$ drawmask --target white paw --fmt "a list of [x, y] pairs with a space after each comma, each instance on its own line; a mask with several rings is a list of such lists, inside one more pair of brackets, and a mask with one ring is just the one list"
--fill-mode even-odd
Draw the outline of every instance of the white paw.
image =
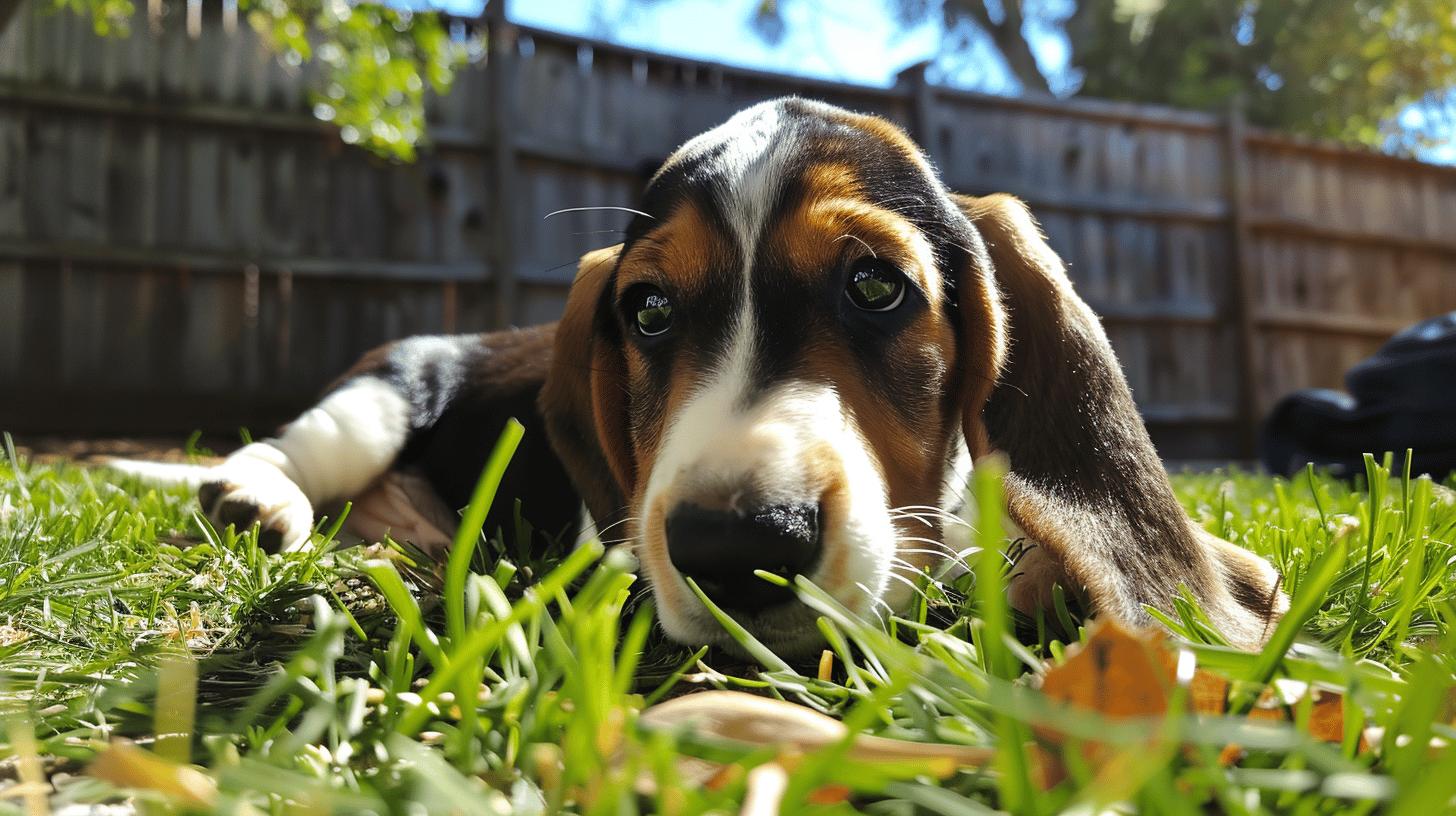
[[310, 546], [314, 517], [311, 502], [298, 486], [280, 467], [281, 452], [265, 443], [255, 443], [240, 450], [210, 472], [197, 493], [203, 512], [219, 531], [231, 523], [238, 531], [248, 530], [255, 522], [260, 525], [259, 544], [269, 552], [302, 550]]

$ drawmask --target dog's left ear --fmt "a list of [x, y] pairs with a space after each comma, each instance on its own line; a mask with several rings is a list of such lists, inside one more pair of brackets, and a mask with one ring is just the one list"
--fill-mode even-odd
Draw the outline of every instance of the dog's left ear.
[[625, 365], [619, 344], [612, 343], [612, 326], [606, 324], [607, 300], [622, 245], [590, 252], [581, 258], [562, 318], [556, 328], [551, 363], [538, 402], [551, 443], [600, 530], [619, 519], [636, 476], [626, 425]]
[[[1018, 578], [1042, 585], [1019, 588], [1019, 596], [1045, 602], [1053, 579], [1085, 594], [1096, 612], [1137, 624], [1152, 624], [1144, 604], [1171, 613], [1180, 584], [1186, 586], [1230, 642], [1249, 649], [1260, 646], [1287, 605], [1272, 567], [1257, 556], [1198, 529], [1181, 507], [1137, 411], [1124, 376], [1095, 314], [1079, 296], [1024, 205], [1009, 196], [954, 197], [984, 242], [986, 253], [970, 252], [969, 270], [961, 270], [958, 287], [965, 359], [999, 366], [999, 378], [966, 376], [962, 423], [967, 442], [976, 458], [998, 450], [1010, 460], [1005, 489], [1009, 516], [1049, 558], [1051, 569]], [[1002, 348], [990, 352], [978, 347], [993, 343]]]

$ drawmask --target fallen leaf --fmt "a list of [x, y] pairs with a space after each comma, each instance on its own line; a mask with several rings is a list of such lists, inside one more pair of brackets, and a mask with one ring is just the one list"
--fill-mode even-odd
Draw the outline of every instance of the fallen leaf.
[[[1045, 674], [1041, 684], [1042, 691], [1050, 698], [1080, 709], [1096, 712], [1112, 718], [1154, 717], [1166, 712], [1176, 683], [1176, 660], [1167, 651], [1161, 634], [1154, 631], [1135, 632], [1112, 620], [1094, 621], [1087, 642], [1069, 647], [1066, 659]], [[1046, 737], [1059, 741], [1060, 734], [1048, 730]]]
[[[1155, 718], [1167, 714], [1176, 689], [1186, 688], [1188, 711], [1195, 715], [1225, 715], [1229, 709], [1230, 682], [1226, 678], [1196, 667], [1192, 652], [1174, 649], [1160, 630], [1131, 630], [1114, 620], [1094, 622], [1086, 642], [1069, 648], [1065, 661], [1047, 671], [1040, 686], [1046, 695], [1067, 705], [1114, 719]], [[1304, 698], [1313, 695], [1307, 729], [1318, 740], [1338, 743], [1344, 740], [1344, 699], [1340, 694], [1299, 684], [1276, 684], [1277, 689], [1266, 689], [1246, 717], [1254, 721], [1278, 722], [1295, 721], [1294, 715]], [[1092, 742], [1084, 744], [1084, 756], [1097, 768], [1121, 753], [1110, 746]], [[1065, 735], [1048, 726], [1035, 730], [1039, 739], [1055, 747], [1066, 742]], [[1220, 758], [1225, 765], [1235, 762], [1244, 754], [1241, 746], [1229, 745], [1221, 749]], [[1362, 737], [1359, 750], [1367, 750], [1369, 742]]]
[[824, 805], [838, 804], [848, 801], [852, 792], [846, 785], [828, 784], [820, 787], [806, 798], [809, 804]]

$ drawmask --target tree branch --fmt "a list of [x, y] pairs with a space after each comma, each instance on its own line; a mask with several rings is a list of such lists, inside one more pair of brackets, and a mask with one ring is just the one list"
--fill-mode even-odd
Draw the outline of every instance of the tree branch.
[[1003, 18], [999, 23], [993, 20], [983, 0], [947, 0], [945, 7], [947, 15], [968, 19], [989, 36], [1010, 69], [1028, 93], [1051, 94], [1050, 86], [1022, 32], [1024, 19], [1021, 0], [1000, 0], [1004, 11]]

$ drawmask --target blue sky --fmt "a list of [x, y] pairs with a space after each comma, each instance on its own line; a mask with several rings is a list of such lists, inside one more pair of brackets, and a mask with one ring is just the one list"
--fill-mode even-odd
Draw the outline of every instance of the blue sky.
[[[912, 27], [901, 26], [892, 13], [893, 0], [780, 0], [785, 22], [783, 39], [771, 45], [755, 32], [751, 21], [761, 0], [513, 0], [507, 8], [511, 18], [522, 24], [609, 40], [634, 47], [727, 64], [870, 85], [890, 85], [903, 67], [933, 58], [932, 80], [995, 93], [1016, 93], [1020, 86], [1002, 64], [995, 50], [980, 41], [954, 54], [941, 54], [944, 28], [936, 18]], [[1063, 38], [1055, 31], [1034, 33], [1033, 44], [1043, 65], [1056, 69], [1065, 65], [1067, 52]], [[478, 12], [479, 0], [447, 0], [463, 11]]]
[[[945, 31], [937, 13], [911, 28], [899, 23], [893, 10], [899, 0], [779, 0], [785, 23], [782, 39], [772, 45], [755, 31], [751, 21], [761, 0], [508, 0], [509, 17], [521, 24], [613, 41], [629, 46], [715, 62], [845, 82], [889, 86], [902, 68], [931, 59], [930, 79], [941, 84], [993, 93], [1016, 94], [1021, 88], [994, 48], [972, 29], [954, 50], [945, 50]], [[1064, 36], [1053, 27], [1031, 23], [1027, 32], [1041, 66], [1052, 78], [1053, 90], [1062, 91], [1075, 80], [1066, 69], [1068, 50]], [[1456, 165], [1455, 133], [1442, 145], [1423, 151], [1423, 159]], [[461, 14], [480, 14], [483, 0], [434, 0], [433, 5]], [[1076, 0], [1041, 0], [1041, 5], [1052, 17], [1069, 13]], [[1402, 114], [1403, 122], [1421, 114], [1413, 108]]]

